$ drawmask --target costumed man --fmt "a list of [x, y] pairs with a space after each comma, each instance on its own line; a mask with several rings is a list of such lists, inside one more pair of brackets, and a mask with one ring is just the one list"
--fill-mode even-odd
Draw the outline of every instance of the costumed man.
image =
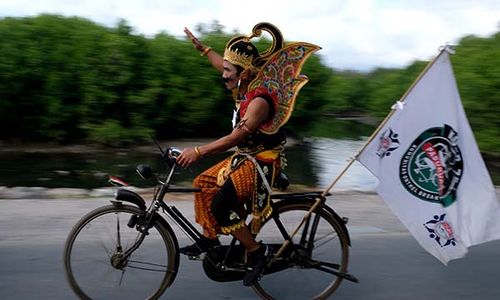
[[[232, 234], [246, 249], [248, 254], [247, 261], [247, 269], [243, 283], [247, 286], [252, 285], [260, 278], [268, 261], [272, 256], [272, 249], [266, 245], [255, 241], [255, 236], [272, 212], [270, 202], [271, 188], [275, 182], [282, 166], [282, 153], [287, 139], [281, 128], [291, 116], [298, 91], [307, 81], [307, 77], [299, 74], [305, 60], [321, 47], [307, 43], [293, 43], [285, 46], [281, 32], [273, 25], [266, 22], [255, 25], [250, 36], [239, 35], [231, 39], [227, 44], [223, 56], [202, 44], [186, 27], [185, 32], [203, 56], [207, 56], [212, 65], [221, 72], [227, 89], [232, 90], [237, 109], [233, 118], [233, 129], [231, 133], [210, 143], [183, 150], [176, 162], [183, 167], [187, 167], [198, 160], [208, 155], [229, 150], [236, 146], [235, 153], [202, 173], [194, 181], [194, 186], [202, 191], [195, 194], [195, 220], [203, 227], [203, 237], [195, 244], [181, 248], [181, 253], [191, 256], [197, 256], [213, 247], [220, 245], [217, 234]], [[261, 36], [263, 30], [268, 32], [273, 38], [270, 48], [260, 53], [250, 39]], [[245, 222], [248, 213], [253, 216], [248, 228]]]

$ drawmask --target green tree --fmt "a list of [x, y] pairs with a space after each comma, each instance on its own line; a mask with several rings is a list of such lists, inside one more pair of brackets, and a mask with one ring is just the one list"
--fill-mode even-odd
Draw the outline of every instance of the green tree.
[[340, 114], [344, 113], [349, 114], [354, 114], [366, 112], [368, 103], [366, 101], [369, 97], [368, 80], [364, 74], [356, 72], [345, 71], [343, 72], [336, 72], [330, 77], [328, 82], [326, 85], [326, 92], [330, 100], [325, 106], [325, 110], [329, 113]]
[[[230, 118], [234, 103], [221, 82], [221, 75], [197, 52], [186, 38], [178, 38], [163, 32], [151, 38], [136, 34], [124, 19], [111, 29], [82, 18], [43, 14], [35, 17], [0, 19], [0, 127], [0, 140], [40, 141], [53, 140], [63, 142], [95, 141], [110, 144], [148, 140], [151, 134], [162, 139], [185, 137], [219, 136], [231, 131]], [[313, 55], [306, 63], [302, 71], [310, 80], [302, 89], [297, 99], [294, 113], [286, 127], [296, 133], [306, 133], [318, 123], [323, 122], [322, 132], [329, 131], [322, 119], [322, 115], [356, 115], [363, 114], [380, 119], [386, 115], [395, 101], [400, 99], [422, 71], [427, 63], [417, 61], [403, 69], [377, 69], [369, 73], [333, 70], [324, 65], [319, 55]], [[500, 33], [488, 37], [467, 36], [460, 40], [452, 60], [463, 103], [482, 151], [500, 153], [500, 122], [499, 115], [500, 68], [499, 59]], [[203, 43], [222, 54], [226, 43], [235, 33], [227, 34], [222, 24], [215, 20], [209, 24], [199, 24], [196, 28], [197, 34]], [[265, 35], [256, 42], [259, 49], [266, 49], [271, 41]], [[336, 123], [335, 136], [353, 126], [343, 128]]]
[[499, 120], [500, 111], [500, 33], [498, 33], [488, 38], [483, 38], [472, 36], [468, 36], [461, 39], [456, 51], [456, 55], [452, 56], [452, 60], [458, 86], [463, 104], [481, 150], [491, 152], [500, 152], [500, 118]]

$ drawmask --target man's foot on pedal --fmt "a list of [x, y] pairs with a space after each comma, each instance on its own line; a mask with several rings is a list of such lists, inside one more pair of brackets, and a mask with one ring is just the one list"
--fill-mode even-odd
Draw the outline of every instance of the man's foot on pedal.
[[243, 281], [244, 286], [251, 286], [255, 284], [259, 280], [263, 274], [266, 266], [273, 256], [273, 252], [271, 247], [265, 244], [260, 243], [260, 247], [256, 251], [249, 253], [245, 275]]
[[218, 239], [211, 239], [204, 236], [202, 236], [199, 241], [191, 245], [180, 248], [180, 253], [188, 256], [193, 257], [198, 256], [203, 253], [214, 247], [219, 246], [221, 245]]

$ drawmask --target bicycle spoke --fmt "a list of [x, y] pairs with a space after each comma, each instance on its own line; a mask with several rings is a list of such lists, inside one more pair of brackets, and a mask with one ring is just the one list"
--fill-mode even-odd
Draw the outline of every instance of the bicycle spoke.
[[99, 245], [106, 253], [108, 257], [108, 259], [110, 259], [112, 255], [113, 252], [109, 250], [106, 246], [104, 242], [101, 241], [99, 244]]
[[120, 278], [119, 285], [120, 287], [123, 281], [123, 279], [125, 272], [125, 270], [122, 270], [121, 277]]
[[[325, 235], [320, 238], [316, 240], [315, 245], [315, 249], [319, 248], [331, 241], [338, 238], [338, 235], [334, 233], [329, 234]], [[327, 240], [324, 240], [325, 239]], [[318, 243], [319, 242], [321, 243]]]
[[[157, 272], [168, 272], [167, 270], [167, 266], [165, 265], [138, 261], [130, 260], [129, 263], [128, 268], [131, 268], [143, 270]], [[160, 267], [157, 269], [138, 266], [133, 265], [133, 263], [140, 265], [145, 265], [155, 267]], [[163, 269], [159, 269], [159, 268], [161, 268]]]

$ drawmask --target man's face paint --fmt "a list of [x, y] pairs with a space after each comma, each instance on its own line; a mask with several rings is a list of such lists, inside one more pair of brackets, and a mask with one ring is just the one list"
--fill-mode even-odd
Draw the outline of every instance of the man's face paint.
[[239, 77], [237, 74], [237, 68], [232, 64], [227, 61], [223, 61], [223, 70], [222, 79], [227, 89], [231, 90], [237, 87]]

